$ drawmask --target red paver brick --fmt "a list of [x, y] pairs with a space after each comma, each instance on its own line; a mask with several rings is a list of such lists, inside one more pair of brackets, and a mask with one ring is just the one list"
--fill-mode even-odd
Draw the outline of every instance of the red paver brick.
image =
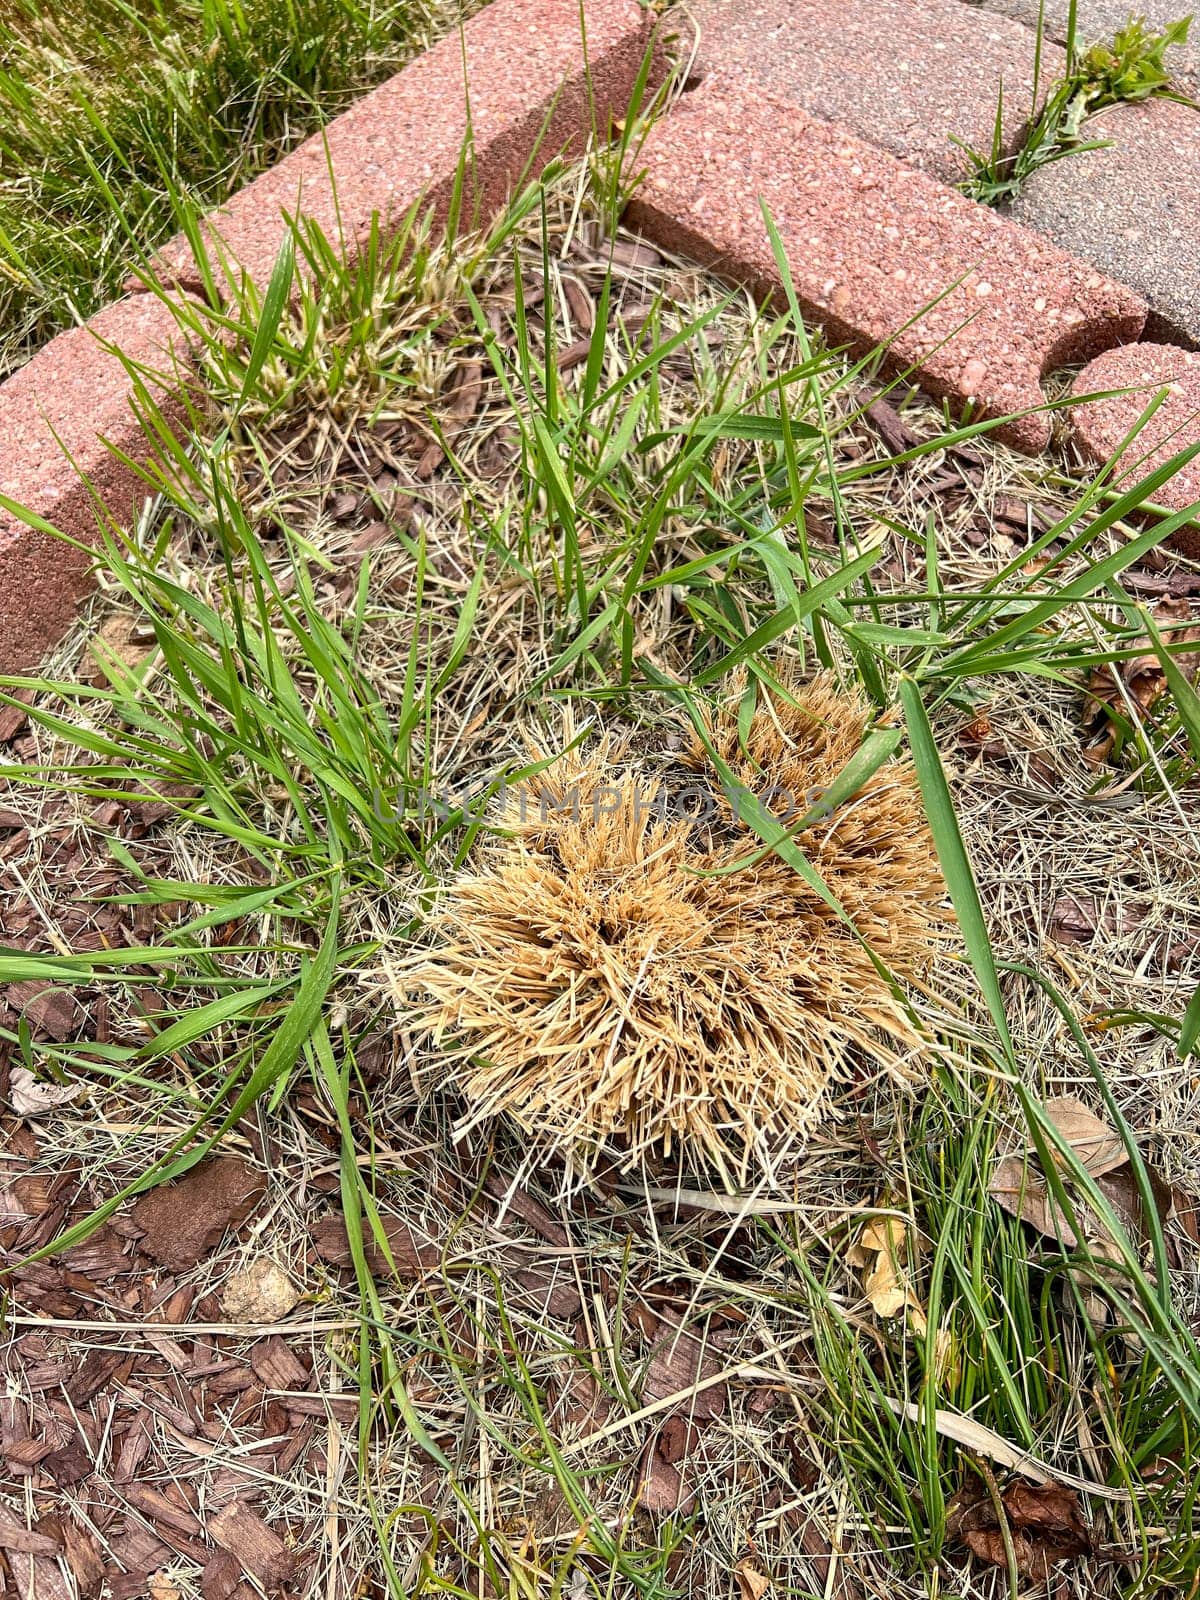
[[689, 0], [688, 13], [698, 26], [700, 71], [737, 68], [811, 112], [840, 123], [911, 164], [946, 181], [956, 181], [970, 166], [965, 152], [954, 140], [979, 151], [990, 152], [1000, 94], [1003, 89], [1003, 138], [1006, 153], [1017, 145], [1040, 94], [1066, 71], [1065, 51], [1048, 41], [1044, 44], [1040, 80], [1035, 77], [1036, 37], [1021, 23], [951, 0], [783, 0]]
[[1082, 131], [1087, 140], [1108, 141], [1100, 148], [1079, 152], [1034, 172], [1015, 201], [1010, 215], [1138, 291], [1148, 302], [1155, 337], [1200, 343], [1200, 110], [1163, 97], [1144, 102], [1112, 106], [1086, 121]]
[[[495, 0], [484, 10], [238, 194], [212, 220], [227, 252], [260, 283], [266, 281], [284, 234], [283, 214], [301, 211], [351, 247], [368, 232], [374, 214], [394, 224], [419, 200], [444, 219], [455, 188], [464, 139], [470, 127], [472, 153], [465, 189], [463, 218], [493, 215], [524, 174], [532, 177], [554, 154], [580, 150], [592, 127], [606, 132], [610, 118], [625, 112], [652, 38], [653, 16], [632, 0]], [[95, 532], [89, 493], [55, 441], [55, 433], [116, 517], [128, 517], [137, 499], [137, 480], [101, 443], [104, 436], [136, 459], [147, 451], [128, 403], [128, 384], [120, 363], [83, 328], [58, 337], [0, 389], [0, 491], [83, 541]], [[87, 557], [0, 512], [0, 672], [26, 671], [65, 630], [88, 583]], [[95, 332], [144, 362], [171, 340], [175, 326], [168, 309], [151, 296], [137, 294], [91, 319]], [[176, 240], [159, 258], [166, 272], [187, 283], [195, 270], [185, 243]], [[657, 80], [665, 66], [659, 53], [652, 74]]]
[[[1200, 439], [1200, 355], [1172, 345], [1136, 344], [1102, 354], [1081, 371], [1071, 390], [1077, 396], [1124, 388], [1130, 392], [1072, 407], [1070, 415], [1077, 441], [1087, 456], [1101, 464], [1111, 459], [1159, 392], [1165, 388], [1170, 392], [1117, 462], [1117, 473], [1131, 484]], [[1154, 494], [1157, 503], [1178, 510], [1200, 501], [1200, 455], [1187, 464]], [[1179, 530], [1169, 542], [1190, 558], [1200, 560], [1200, 525], [1193, 523]]]
[[[838, 340], [863, 350], [890, 339], [889, 366], [913, 369], [923, 388], [959, 403], [972, 399], [976, 416], [997, 417], [1043, 403], [1040, 378], [1059, 366], [1088, 359], [1108, 347], [1138, 338], [1146, 308], [1136, 295], [1032, 233], [786, 100], [772, 95], [741, 74], [708, 77], [653, 129], [638, 159], [647, 172], [631, 203], [628, 219], [659, 244], [683, 253], [766, 296], [778, 296], [781, 282], [759, 204], [765, 202], [781, 234], [801, 308]], [[1040, 413], [1007, 423], [997, 434], [1019, 448], [1037, 451], [1049, 440], [1049, 419]]]
[[[444, 219], [450, 206], [469, 126], [472, 152], [464, 203], [464, 218], [496, 214], [525, 171], [531, 177], [559, 152], [579, 153], [593, 125], [604, 134], [610, 119], [624, 114], [651, 39], [652, 16], [633, 0], [494, 0], [479, 13], [243, 189], [208, 219], [230, 258], [257, 282], [265, 284], [285, 233], [284, 213], [313, 218], [331, 239], [344, 238], [351, 249], [367, 235], [374, 214], [396, 225], [418, 200]], [[194, 269], [187, 241], [178, 238], [161, 254], [162, 267], [188, 280]]]
[[[114, 303], [84, 326], [59, 335], [0, 387], [0, 494], [33, 511], [65, 533], [86, 542], [95, 536], [96, 518], [84, 477], [117, 518], [128, 519], [140, 499], [141, 484], [103, 441], [144, 462], [150, 454], [129, 400], [130, 384], [125, 368], [99, 341], [118, 345], [131, 360], [164, 373], [171, 370], [178, 328], [169, 308], [158, 299], [137, 295]], [[29, 528], [9, 511], [0, 509], [0, 671], [10, 673], [30, 670], [70, 624], [78, 601], [89, 587], [87, 556], [68, 545]], [[160, 390], [159, 401], [172, 414], [175, 404]]]

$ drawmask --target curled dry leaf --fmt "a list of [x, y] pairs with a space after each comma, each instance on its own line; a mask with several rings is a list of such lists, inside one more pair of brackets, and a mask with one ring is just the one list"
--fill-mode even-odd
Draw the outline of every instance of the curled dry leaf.
[[924, 1333], [926, 1325], [924, 1313], [908, 1279], [906, 1268], [913, 1251], [909, 1231], [902, 1220], [888, 1216], [871, 1220], [848, 1253], [848, 1264], [864, 1272], [863, 1290], [877, 1316], [889, 1319], [907, 1311], [917, 1332]]
[[[1090, 728], [1103, 719], [1105, 724], [1096, 743], [1086, 750], [1087, 760], [1096, 766], [1109, 759], [1118, 747], [1122, 725], [1129, 720], [1131, 705], [1136, 718], [1149, 714], [1168, 688], [1164, 668], [1147, 635], [1133, 642], [1139, 648], [1144, 645], [1144, 652], [1115, 666], [1096, 667], [1089, 677], [1083, 708], [1084, 726]], [[1152, 609], [1153, 620], [1168, 645], [1193, 644], [1198, 648], [1179, 651], [1174, 657], [1177, 668], [1189, 682], [1195, 683], [1200, 675], [1200, 623], [1189, 625], [1192, 610], [1188, 598], [1166, 598]]]
[[1049, 1581], [1052, 1566], [1090, 1554], [1093, 1548], [1090, 1532], [1082, 1518], [1077, 1492], [1056, 1482], [1031, 1485], [1017, 1480], [1004, 1490], [998, 1507], [993, 1496], [979, 1479], [972, 1476], [948, 1506], [947, 1533], [953, 1541], [965, 1547], [982, 1564], [1005, 1568], [1009, 1559], [999, 1518], [1003, 1513], [1019, 1573], [1028, 1580], [1043, 1585]]
[[749, 1556], [742, 1559], [735, 1568], [741, 1600], [762, 1600], [770, 1587], [770, 1579], [761, 1569], [754, 1557]]
[[73, 1102], [83, 1092], [84, 1084], [59, 1085], [37, 1079], [29, 1069], [18, 1065], [11, 1070], [9, 1098], [13, 1110], [17, 1116], [27, 1119], [36, 1118], [59, 1106]]
[[[1083, 1166], [1092, 1175], [1132, 1238], [1145, 1231], [1139, 1192], [1125, 1146], [1117, 1131], [1073, 1096], [1050, 1099], [1043, 1107], [1046, 1117], [1069, 1144]], [[1077, 1248], [1080, 1241], [1061, 1208], [1055, 1201], [1031, 1146], [1024, 1155], [1007, 1154], [995, 1165], [988, 1191], [1007, 1212], [1022, 1219], [1047, 1238], [1058, 1240], [1067, 1248]], [[1088, 1239], [1100, 1254], [1111, 1253], [1112, 1243], [1101, 1220], [1080, 1201], [1075, 1205], [1076, 1217], [1086, 1224]], [[1151, 1183], [1160, 1215], [1165, 1217], [1170, 1205], [1170, 1192], [1157, 1174], [1150, 1172]]]

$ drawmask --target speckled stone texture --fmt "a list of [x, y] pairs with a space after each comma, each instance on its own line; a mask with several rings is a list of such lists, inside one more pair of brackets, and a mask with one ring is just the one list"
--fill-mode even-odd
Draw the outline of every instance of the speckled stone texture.
[[1112, 141], [1107, 148], [1075, 154], [1040, 170], [1029, 181], [1011, 210], [1015, 219], [1042, 232], [1138, 291], [1149, 304], [1154, 335], [1200, 344], [1200, 110], [1162, 98], [1112, 107], [1086, 122], [1085, 135]]
[[[1077, 42], [1081, 46], [1110, 42], [1118, 29], [1125, 25], [1131, 14], [1145, 17], [1151, 30], [1159, 32], [1170, 22], [1191, 12], [1191, 5], [1174, 0], [1077, 0], [1076, 11]], [[1166, 58], [1167, 66], [1182, 91], [1194, 96], [1200, 93], [1200, 25], [1194, 22], [1188, 42], [1169, 51]], [[989, 10], [1018, 20], [1032, 30], [1037, 28], [1041, 0], [984, 0]], [[1063, 43], [1066, 39], [1071, 0], [1044, 0], [1044, 29], [1046, 38]]]
[[[638, 159], [648, 175], [631, 202], [628, 220], [652, 239], [762, 293], [777, 296], [781, 285], [759, 203], [765, 202], [782, 236], [801, 307], [837, 340], [861, 350], [891, 339], [890, 365], [912, 371], [926, 390], [960, 405], [971, 398], [976, 416], [996, 417], [1042, 404], [1041, 376], [1139, 336], [1146, 310], [1136, 295], [1047, 242], [786, 100], [768, 95], [754, 81], [732, 73], [710, 76], [655, 127]], [[1037, 451], [1049, 441], [1050, 421], [1044, 413], [1015, 419], [998, 434], [1021, 450]]]
[[[105, 441], [141, 463], [150, 455], [130, 403], [130, 381], [123, 364], [98, 341], [116, 344], [130, 360], [172, 379], [177, 325], [168, 307], [158, 300], [139, 295], [116, 302], [91, 319], [90, 324], [59, 335], [0, 387], [0, 495], [30, 509], [72, 537], [89, 542], [96, 533], [96, 517], [85, 479], [117, 518], [129, 518], [140, 498], [138, 479], [106, 446]], [[89, 587], [87, 558], [69, 545], [31, 529], [10, 512], [0, 508], [0, 672], [29, 671], [69, 625], [80, 597]], [[152, 380], [160, 404], [172, 415], [175, 402]]]
[[[470, 116], [471, 152], [466, 171], [463, 222], [497, 213], [524, 173], [531, 179], [555, 154], [580, 151], [593, 124], [606, 133], [611, 118], [623, 115], [652, 37], [652, 15], [631, 0], [556, 0], [495, 0], [478, 14], [300, 146], [209, 218], [226, 254], [261, 286], [267, 281], [285, 233], [284, 215], [302, 211], [332, 238], [344, 237], [351, 249], [366, 237], [374, 214], [396, 225], [417, 201], [444, 219], [451, 203]], [[194, 270], [187, 241], [177, 239], [160, 256], [161, 267], [189, 283]], [[655, 81], [660, 80], [665, 63], [656, 55]]]
[[[979, 151], [990, 151], [1000, 90], [1003, 85], [1005, 149], [1010, 151], [1018, 142], [1034, 105], [1035, 37], [1020, 23], [950, 0], [782, 0], [692, 0], [687, 9], [699, 29], [700, 72], [734, 67], [747, 71], [766, 88], [852, 130], [917, 167], [952, 183], [968, 168], [968, 159], [954, 138]], [[1041, 90], [1065, 69], [1065, 52], [1047, 41], [1042, 60]]]
[[[1200, 439], [1200, 354], [1174, 346], [1145, 343], [1105, 352], [1084, 368], [1071, 388], [1074, 397], [1122, 389], [1130, 392], [1072, 407], [1070, 416], [1077, 441], [1087, 456], [1101, 464], [1112, 458], [1158, 393], [1166, 387], [1168, 395], [1121, 458], [1117, 468], [1134, 482]], [[1177, 510], [1200, 501], [1200, 455], [1177, 472], [1155, 495], [1156, 502]], [[1200, 560], [1200, 525], [1193, 523], [1179, 530], [1169, 542], [1192, 559]]]

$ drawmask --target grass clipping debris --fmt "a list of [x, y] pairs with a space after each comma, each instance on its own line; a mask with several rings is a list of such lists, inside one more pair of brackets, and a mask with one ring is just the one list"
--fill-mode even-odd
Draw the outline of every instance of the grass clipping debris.
[[[911, 766], [889, 757], [847, 801], [792, 835], [861, 936], [757, 833], [746, 816], [748, 794], [808, 825], [811, 809], [861, 749], [871, 714], [824, 677], [799, 689], [762, 699], [742, 739], [734, 711], [715, 714], [702, 739], [680, 756], [640, 757], [628, 736], [610, 734], [567, 750], [530, 788], [508, 794], [472, 865], [450, 883], [434, 920], [434, 944], [393, 973], [398, 994], [441, 1048], [439, 1057], [468, 1106], [467, 1124], [506, 1112], [537, 1146], [587, 1170], [604, 1150], [627, 1168], [657, 1153], [713, 1163], [728, 1183], [756, 1169], [769, 1176], [828, 1110], [832, 1085], [879, 1067], [909, 1077], [924, 1040], [894, 979], [916, 978], [929, 965], [946, 931], [945, 892]], [[717, 761], [743, 786], [721, 785]]]

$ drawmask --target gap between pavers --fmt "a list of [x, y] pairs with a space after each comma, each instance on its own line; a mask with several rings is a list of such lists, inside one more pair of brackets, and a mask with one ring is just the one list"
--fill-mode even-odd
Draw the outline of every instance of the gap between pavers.
[[[465, 216], [485, 220], [500, 210], [521, 176], [534, 177], [554, 156], [578, 154], [594, 128], [602, 134], [627, 110], [654, 36], [654, 17], [635, 0], [496, 0], [233, 197], [206, 224], [239, 270], [264, 286], [297, 208], [353, 250], [367, 236], [376, 213], [393, 229], [418, 203], [444, 220], [458, 179], [464, 139], [471, 135]], [[139, 481], [103, 441], [144, 463], [150, 453], [131, 408], [124, 368], [84, 325], [53, 340], [0, 388], [0, 492], [82, 542], [94, 541], [97, 523], [87, 479], [118, 518], [130, 517], [139, 498]], [[27, 673], [64, 633], [89, 582], [87, 556], [0, 508], [0, 673]], [[167, 366], [184, 359], [175, 317], [161, 300], [146, 291], [128, 296], [91, 319], [90, 328], [138, 362]], [[197, 275], [187, 247], [177, 240], [163, 251], [159, 264], [185, 290]], [[666, 65], [656, 49], [650, 84], [660, 83]], [[67, 462], [56, 433], [74, 460]]]
[[1007, 155], [1019, 144], [1037, 103], [1066, 70], [1066, 52], [1049, 41], [1044, 43], [1038, 78], [1036, 37], [1020, 23], [954, 0], [781, 0], [690, 0], [684, 9], [698, 32], [698, 74], [737, 68], [749, 74], [766, 89], [854, 132], [915, 167], [951, 183], [970, 169], [965, 147], [986, 153], [991, 151], [998, 105], [1003, 91], [1002, 150]]
[[[764, 203], [780, 232], [802, 312], [824, 325], [832, 340], [863, 352], [890, 340], [890, 368], [910, 371], [923, 388], [963, 409], [970, 400], [976, 417], [993, 418], [1043, 405], [1042, 376], [1140, 336], [1147, 308], [1136, 294], [1031, 232], [785, 99], [769, 94], [751, 77], [732, 71], [707, 77], [654, 127], [638, 161], [647, 172], [631, 203], [627, 219], [657, 243], [691, 257], [725, 277], [779, 301], [781, 278], [762, 213]], [[1030, 452], [1049, 443], [1050, 418], [1041, 411], [997, 428], [997, 437]]]
[[1200, 110], [1162, 97], [1140, 103], [1111, 106], [1086, 121], [1083, 137], [1107, 142], [1104, 148], [1076, 152], [1033, 173], [1010, 208], [1013, 219], [1045, 234], [1065, 249], [1088, 260], [1136, 290], [1148, 302], [1155, 336], [1200, 346]]

